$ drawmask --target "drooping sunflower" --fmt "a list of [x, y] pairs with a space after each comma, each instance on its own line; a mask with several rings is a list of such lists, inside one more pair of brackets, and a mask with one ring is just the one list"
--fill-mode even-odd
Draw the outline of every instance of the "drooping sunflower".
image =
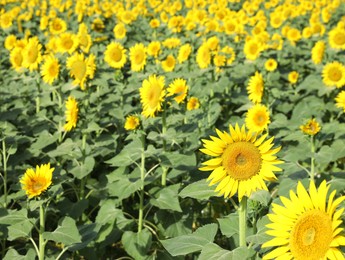
[[170, 84], [167, 90], [168, 91], [168, 95], [166, 96], [171, 96], [175, 95], [174, 99], [179, 105], [182, 101], [183, 102], [187, 95], [188, 87], [185, 79], [177, 78], [171, 83]]
[[196, 61], [199, 67], [199, 68], [204, 69], [208, 67], [210, 65], [211, 61], [211, 53], [209, 49], [207, 44], [203, 43], [199, 48], [197, 52]]
[[78, 114], [79, 110], [78, 107], [78, 103], [74, 97], [70, 96], [69, 95], [68, 99], [65, 104], [66, 109], [65, 114], [66, 119], [66, 123], [64, 126], [64, 130], [68, 132], [75, 128], [77, 123], [78, 118]]
[[262, 258], [265, 259], [345, 259], [339, 247], [345, 245], [345, 237], [340, 233], [344, 230], [340, 226], [342, 223], [340, 217], [345, 208], [337, 209], [340, 203], [345, 200], [345, 196], [334, 199], [336, 193], [335, 189], [330, 195], [327, 202], [327, 197], [330, 186], [324, 180], [317, 189], [313, 181], [310, 182], [308, 193], [300, 181], [297, 186], [297, 193], [290, 191], [290, 199], [282, 196], [280, 198], [282, 205], [272, 203], [272, 209], [273, 213], [267, 215], [271, 222], [266, 226], [270, 229], [266, 233], [274, 238], [263, 244], [262, 247], [277, 247]]
[[140, 98], [143, 108], [142, 114], [147, 118], [148, 117], [155, 117], [155, 113], [162, 110], [162, 103], [164, 99], [166, 92], [164, 88], [165, 83], [165, 79], [164, 76], [160, 76], [152, 75], [148, 77], [150, 78], [144, 80], [140, 89]]
[[212, 171], [207, 180], [210, 181], [209, 186], [219, 183], [214, 191], [225, 197], [231, 197], [238, 193], [239, 202], [243, 196], [249, 197], [252, 192], [261, 189], [268, 190], [264, 180], [269, 181], [276, 180], [275, 171], [282, 171], [276, 164], [283, 163], [275, 155], [282, 147], [272, 149], [274, 137], [266, 140], [267, 134], [259, 136], [251, 131], [247, 132], [244, 125], [240, 128], [237, 123], [235, 126], [229, 125], [230, 134], [224, 131], [216, 130], [218, 137], [210, 136], [211, 140], [202, 140], [204, 147], [200, 151], [215, 158], [209, 160], [202, 163], [201, 171]]
[[266, 129], [267, 129], [268, 125], [270, 122], [270, 116], [267, 107], [261, 104], [257, 104], [248, 110], [248, 111], [246, 115], [245, 122], [247, 128], [253, 132], [261, 132]]
[[251, 77], [248, 84], [247, 89], [249, 100], [250, 100], [254, 103], [261, 103], [264, 90], [264, 83], [263, 79], [262, 74], [257, 71], [256, 71], [254, 76]]
[[324, 66], [322, 73], [323, 83], [327, 86], [331, 87], [335, 86], [338, 88], [340, 88], [345, 85], [345, 66], [339, 62], [335, 61], [334, 62], [328, 63]]
[[143, 43], [138, 43], [136, 44], [130, 48], [130, 52], [131, 70], [132, 70], [137, 72], [143, 70], [146, 63], [146, 49]]
[[88, 53], [92, 44], [92, 40], [91, 36], [88, 32], [88, 29], [85, 23], [81, 23], [79, 26], [78, 33], [77, 35], [80, 49], [85, 53]]
[[168, 55], [166, 58], [166, 59], [161, 62], [162, 68], [165, 72], [169, 72], [173, 71], [175, 67], [176, 61], [173, 55]]
[[74, 79], [73, 85], [79, 85], [83, 91], [86, 88], [85, 83], [87, 79], [88, 78], [92, 79], [95, 71], [95, 57], [92, 53], [88, 58], [85, 58], [83, 53], [76, 53], [71, 56], [67, 58], [67, 60], [66, 65], [70, 72], [70, 74]]
[[60, 66], [58, 59], [52, 55], [47, 55], [43, 64], [41, 68], [41, 74], [44, 82], [45, 82], [51, 85], [55, 79], [57, 79], [59, 74]]
[[140, 121], [138, 116], [134, 115], [129, 115], [131, 116], [127, 116], [126, 119], [124, 127], [128, 131], [137, 129], [140, 124]]
[[311, 53], [312, 55], [312, 60], [314, 64], [320, 64], [322, 61], [324, 55], [325, 49], [325, 42], [323, 41], [318, 41], [314, 46], [312, 49]]
[[22, 66], [29, 69], [31, 71], [38, 69], [38, 64], [42, 61], [42, 57], [41, 50], [42, 46], [39, 42], [38, 38], [36, 36], [31, 38], [30, 38], [27, 43], [27, 44], [23, 50], [23, 57]]
[[336, 103], [336, 107], [341, 108], [342, 108], [345, 113], [345, 92], [343, 89], [337, 96], [335, 99]]
[[122, 68], [125, 64], [127, 60], [126, 54], [126, 50], [124, 48], [120, 43], [116, 42], [111, 42], [106, 48], [104, 59], [111, 67], [118, 69]]
[[52, 183], [52, 174], [55, 168], [50, 168], [50, 163], [46, 164], [42, 164], [41, 166], [36, 166], [36, 172], [35, 170], [31, 168], [27, 169], [23, 177], [20, 180], [21, 185], [22, 183], [22, 188], [26, 193], [29, 198], [40, 196], [43, 192], [47, 190]]
[[328, 35], [329, 37], [329, 43], [332, 48], [337, 49], [345, 49], [345, 30], [344, 28], [340, 28], [336, 27], [330, 31]]

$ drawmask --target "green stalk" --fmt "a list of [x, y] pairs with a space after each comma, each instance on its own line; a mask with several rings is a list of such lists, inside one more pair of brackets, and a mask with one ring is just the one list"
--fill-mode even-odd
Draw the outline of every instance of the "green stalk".
[[[164, 103], [164, 106], [162, 116], [162, 126], [163, 144], [163, 152], [166, 152], [166, 144], [165, 135], [167, 130], [166, 123], [166, 112], [165, 114], [166, 108]], [[162, 186], [166, 186], [166, 180], [167, 176], [168, 168], [164, 166], [162, 166], [163, 174], [162, 172], [161, 182]]]
[[[84, 199], [85, 191], [85, 185], [87, 180], [87, 176], [86, 176], [81, 179], [80, 196], [80, 200]], [[85, 162], [85, 158], [86, 142], [87, 134], [84, 133], [82, 136], [82, 149], [83, 159], [83, 163]]]
[[145, 171], [145, 138], [144, 133], [141, 138], [142, 143], [141, 160], [141, 165], [140, 169], [141, 177], [141, 187], [139, 197], [140, 195], [139, 208], [139, 214], [138, 229], [138, 233], [142, 231], [143, 225], [144, 207], [144, 189]]
[[246, 247], [246, 223], [247, 205], [247, 197], [245, 196], [243, 196], [241, 201], [240, 202], [240, 207], [238, 208], [239, 218], [239, 244], [241, 248], [243, 246]]
[[2, 150], [3, 164], [4, 174], [3, 178], [4, 184], [4, 208], [8, 207], [7, 206], [7, 161], [6, 148], [5, 137], [2, 141]]
[[314, 181], [315, 171], [315, 152], [314, 137], [315, 136], [311, 135], [311, 164], [310, 175], [311, 181]]
[[37, 84], [37, 89], [38, 91], [36, 99], [36, 113], [39, 113], [40, 111], [40, 86], [38, 81]]
[[43, 234], [45, 230], [45, 213], [43, 205], [40, 205], [40, 213], [39, 236], [39, 260], [44, 260], [45, 254], [45, 245], [46, 243], [43, 237]]

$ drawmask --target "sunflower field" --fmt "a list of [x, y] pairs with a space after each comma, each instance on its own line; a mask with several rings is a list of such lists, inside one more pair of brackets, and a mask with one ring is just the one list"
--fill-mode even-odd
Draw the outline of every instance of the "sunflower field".
[[0, 228], [1, 260], [96, 259], [199, 259], [204, 260], [241, 259], [345, 259], [345, 89], [345, 0], [132, 0], [0, 0]]

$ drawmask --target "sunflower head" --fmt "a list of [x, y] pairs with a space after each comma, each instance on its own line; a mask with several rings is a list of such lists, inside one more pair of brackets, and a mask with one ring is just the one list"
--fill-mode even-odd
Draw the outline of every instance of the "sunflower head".
[[124, 128], [129, 131], [132, 130], [134, 130], [138, 128], [140, 124], [140, 121], [138, 116], [134, 115], [129, 115], [131, 116], [127, 116], [125, 122]]
[[249, 109], [246, 115], [245, 122], [247, 128], [252, 131], [255, 132], [259, 133], [268, 128], [268, 124], [270, 123], [270, 117], [269, 112], [267, 107], [261, 104], [257, 104], [255, 105]]
[[145, 46], [141, 43], [137, 43], [132, 47], [130, 48], [130, 52], [131, 70], [134, 71], [138, 71], [136, 72], [143, 70], [146, 63], [146, 50]]
[[341, 108], [342, 108], [345, 113], [345, 92], [343, 89], [337, 96], [335, 99], [336, 103], [336, 107]]
[[176, 61], [173, 55], [168, 55], [165, 60], [164, 59], [161, 63], [162, 67], [165, 72], [169, 72], [173, 71], [175, 67]]
[[196, 61], [199, 67], [199, 68], [203, 69], [207, 68], [210, 64], [211, 62], [211, 53], [209, 49], [207, 44], [202, 44], [199, 48], [197, 52], [197, 54]]
[[198, 98], [196, 97], [190, 97], [192, 98], [188, 99], [187, 106], [187, 110], [189, 111], [197, 109], [200, 107], [200, 103]]
[[334, 87], [340, 88], [345, 85], [345, 66], [339, 62], [337, 61], [333, 61], [335, 62], [327, 63], [324, 67], [322, 72], [322, 76], [324, 84], [329, 87]]
[[180, 47], [178, 55], [178, 59], [179, 63], [182, 63], [188, 59], [191, 53], [192, 49], [192, 48], [190, 44], [185, 44]]
[[310, 181], [309, 193], [304, 187], [300, 181], [297, 186], [297, 193], [290, 191], [290, 198], [280, 197], [282, 205], [272, 203], [272, 213], [267, 215], [271, 222], [267, 226], [268, 230], [266, 233], [274, 238], [263, 244], [262, 247], [276, 247], [275, 249], [263, 257], [263, 259], [344, 259], [343, 255], [339, 247], [345, 245], [345, 238], [341, 233], [343, 229], [339, 227], [342, 223], [340, 217], [344, 210], [344, 208], [336, 210], [340, 203], [345, 200], [345, 196], [334, 199], [336, 191], [333, 191], [327, 199], [328, 193], [330, 186], [326, 184], [326, 180], [322, 182], [317, 190], [314, 181]]
[[300, 126], [301, 131], [306, 134], [313, 136], [317, 134], [320, 130], [321, 129], [320, 125], [316, 120], [314, 117], [313, 119], [309, 119], [305, 124]]
[[297, 71], [291, 71], [288, 75], [288, 79], [291, 84], [296, 84], [298, 80], [299, 74]]
[[272, 59], [268, 59], [265, 63], [265, 68], [266, 70], [271, 72], [272, 71], [276, 70], [278, 64], [277, 61], [271, 58]]
[[122, 68], [125, 64], [127, 59], [126, 55], [126, 51], [121, 44], [116, 42], [113, 42], [108, 45], [104, 54], [105, 54], [104, 60], [112, 67], [118, 69]]
[[167, 90], [168, 91], [168, 95], [166, 96], [171, 96], [175, 95], [174, 99], [179, 105], [182, 101], [183, 102], [187, 95], [188, 87], [186, 81], [186, 80], [179, 78], [177, 79], [175, 79], [169, 86]]
[[270, 149], [273, 145], [273, 137], [265, 141], [267, 134], [259, 136], [251, 131], [246, 131], [245, 126], [239, 127], [236, 123], [235, 127], [229, 124], [229, 133], [224, 131], [216, 130], [218, 137], [210, 136], [211, 140], [202, 140], [204, 147], [200, 151], [215, 158], [209, 160], [202, 163], [204, 165], [199, 170], [212, 172], [208, 179], [211, 185], [218, 184], [215, 190], [225, 197], [231, 197], [237, 193], [240, 202], [243, 196], [249, 197], [254, 191], [261, 189], [268, 190], [264, 180], [269, 181], [276, 180], [275, 171], [281, 171], [281, 169], [274, 165], [282, 163], [275, 155], [281, 147]]
[[261, 73], [257, 71], [254, 76], [253, 76], [249, 79], [249, 83], [247, 87], [248, 97], [253, 103], [261, 103], [264, 90], [264, 83], [263, 78]]
[[26, 193], [29, 198], [37, 197], [47, 190], [52, 183], [52, 174], [54, 170], [54, 168], [50, 168], [50, 163], [47, 164], [43, 164], [40, 166], [36, 166], [36, 172], [35, 170], [31, 168], [26, 170], [26, 171], [24, 175], [20, 180], [21, 185], [22, 183], [22, 188]]
[[64, 130], [68, 132], [69, 131], [76, 127], [77, 122], [78, 118], [78, 114], [79, 110], [78, 107], [78, 103], [74, 97], [70, 96], [69, 96], [67, 101], [66, 102], [65, 106], [66, 108], [65, 114], [66, 118], [66, 123], [64, 126]]
[[59, 74], [60, 66], [58, 59], [52, 55], [47, 55], [44, 60], [46, 60], [45, 61], [41, 68], [41, 74], [43, 78], [43, 81], [51, 85], [55, 79], [57, 79]]

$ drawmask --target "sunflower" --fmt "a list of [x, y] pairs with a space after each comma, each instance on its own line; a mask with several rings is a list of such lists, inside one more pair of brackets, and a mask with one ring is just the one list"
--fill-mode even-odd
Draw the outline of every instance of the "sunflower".
[[43, 192], [47, 190], [52, 183], [52, 174], [54, 170], [54, 168], [50, 168], [50, 163], [46, 164], [42, 164], [41, 166], [36, 166], [36, 171], [35, 171], [31, 168], [26, 170], [26, 171], [24, 175], [20, 180], [21, 185], [22, 183], [22, 188], [26, 193], [29, 198], [40, 196]]
[[125, 64], [127, 59], [126, 55], [126, 51], [123, 46], [119, 43], [115, 42], [111, 43], [106, 47], [106, 48], [104, 60], [112, 67], [118, 69], [122, 68]]
[[332, 48], [337, 49], [345, 49], [345, 29], [336, 27], [330, 31], [328, 35], [329, 37], [329, 43]]
[[23, 57], [22, 66], [29, 69], [31, 71], [38, 69], [38, 66], [42, 59], [41, 50], [42, 46], [39, 42], [37, 37], [36, 36], [29, 39], [27, 44], [23, 50]]
[[262, 50], [262, 48], [261, 44], [257, 39], [253, 38], [245, 42], [244, 47], [244, 53], [247, 59], [251, 60], [255, 60], [259, 57]]
[[165, 80], [164, 76], [160, 76], [152, 75], [148, 77], [150, 78], [144, 80], [140, 89], [140, 98], [143, 108], [142, 114], [147, 118], [148, 117], [155, 117], [155, 113], [162, 110], [162, 103], [164, 99], [165, 93], [164, 87], [165, 81]]
[[0, 20], [0, 27], [3, 29], [7, 29], [11, 27], [13, 23], [12, 24], [13, 18], [10, 12], [2, 13], [1, 11]]
[[90, 34], [88, 33], [88, 29], [84, 22], [79, 25], [78, 34], [77, 34], [79, 45], [81, 49], [84, 53], [88, 53], [92, 44], [92, 39]]
[[264, 83], [263, 79], [262, 74], [257, 71], [254, 76], [253, 76], [249, 79], [249, 83], [247, 87], [248, 96], [250, 100], [254, 103], [261, 103], [262, 98], [264, 89]]
[[187, 110], [189, 111], [197, 109], [200, 107], [200, 103], [198, 98], [196, 97], [191, 97], [187, 102]]
[[288, 75], [288, 79], [291, 84], [296, 84], [298, 80], [299, 74], [297, 71], [291, 71]]
[[280, 147], [271, 150], [273, 137], [265, 141], [267, 134], [263, 135], [259, 138], [257, 134], [255, 134], [251, 131], [246, 132], [245, 126], [239, 127], [237, 123], [236, 126], [229, 125], [230, 134], [224, 131], [216, 130], [218, 137], [211, 136], [211, 140], [202, 140], [204, 147], [200, 151], [208, 155], [217, 157], [202, 163], [204, 166], [199, 169], [202, 171], [213, 171], [207, 180], [210, 181], [209, 186], [219, 183], [215, 190], [225, 197], [231, 197], [238, 193], [239, 202], [243, 196], [249, 197], [252, 192], [261, 189], [268, 190], [264, 180], [272, 181], [277, 179], [273, 172], [282, 170], [274, 164], [283, 163], [274, 155], [282, 148]]
[[270, 122], [270, 116], [267, 107], [261, 104], [257, 104], [248, 110], [245, 120], [246, 127], [253, 132], [261, 132], [266, 129], [267, 129], [268, 125]]
[[312, 55], [312, 60], [314, 64], [320, 64], [322, 61], [324, 55], [325, 49], [325, 42], [321, 41], [318, 41], [314, 46], [312, 49], [311, 53]]
[[165, 60], [164, 59], [161, 63], [162, 67], [165, 72], [169, 72], [173, 71], [175, 67], [176, 61], [173, 55], [168, 55]]
[[179, 104], [182, 102], [183, 102], [187, 95], [188, 87], [186, 83], [186, 80], [179, 78], [177, 79], [175, 79], [169, 86], [167, 90], [168, 91], [168, 95], [166, 96], [175, 96], [174, 98], [177, 103]]
[[146, 63], [146, 51], [145, 47], [142, 43], [138, 43], [136, 44], [130, 48], [130, 52], [131, 70], [134, 71], [138, 71], [136, 72], [143, 70]]
[[78, 107], [78, 103], [74, 97], [70, 96], [69, 95], [68, 99], [65, 104], [66, 109], [65, 114], [66, 119], [66, 123], [64, 126], [64, 130], [68, 132], [72, 130], [72, 128], [75, 128], [77, 123], [78, 118], [78, 114], [79, 110]]
[[271, 222], [266, 226], [270, 229], [266, 233], [274, 238], [262, 245], [262, 247], [277, 247], [262, 258], [265, 259], [345, 259], [339, 247], [345, 245], [345, 238], [341, 233], [343, 228], [339, 227], [342, 223], [340, 217], [345, 208], [337, 209], [340, 203], [345, 200], [345, 196], [334, 199], [336, 193], [335, 189], [327, 199], [328, 193], [330, 187], [324, 180], [317, 189], [313, 181], [310, 181], [309, 192], [304, 188], [301, 182], [298, 182], [297, 189], [297, 193], [290, 191], [290, 199], [282, 196], [280, 198], [282, 205], [272, 203], [272, 209], [273, 213], [267, 215]]
[[65, 21], [57, 17], [50, 21], [49, 26], [50, 33], [54, 35], [58, 35], [66, 31], [67, 27], [67, 25]]
[[10, 51], [15, 47], [17, 39], [15, 35], [11, 34], [6, 37], [4, 45], [7, 50]]
[[149, 55], [155, 57], [156, 59], [159, 54], [161, 50], [161, 43], [158, 41], [154, 41], [150, 42], [147, 48], [147, 52]]
[[324, 67], [322, 73], [323, 83], [327, 86], [331, 87], [335, 86], [338, 88], [340, 88], [345, 85], [345, 69], [344, 65], [336, 61], [329, 63], [327, 63]]
[[181, 46], [178, 53], [178, 60], [180, 64], [187, 60], [189, 57], [191, 53], [192, 49], [191, 45], [189, 44], [185, 44]]
[[319, 132], [321, 128], [319, 124], [314, 117], [313, 119], [309, 119], [305, 124], [300, 126], [301, 131], [306, 134], [311, 135], [315, 135]]
[[271, 58], [272, 59], [268, 59], [265, 63], [265, 68], [266, 70], [271, 72], [275, 70], [276, 70], [278, 64], [277, 61]]
[[173, 37], [165, 39], [162, 43], [163, 46], [169, 49], [171, 49], [179, 47], [181, 44], [181, 40], [178, 38]]
[[19, 47], [15, 47], [11, 50], [10, 55], [10, 61], [13, 68], [18, 72], [22, 70], [23, 68], [22, 64], [23, 60], [23, 53], [22, 55], [23, 49]]
[[55, 79], [57, 79], [59, 72], [60, 67], [58, 59], [56, 58], [52, 55], [47, 55], [44, 60], [45, 60], [44, 63], [41, 68], [41, 74], [43, 78], [43, 81], [51, 85]]
[[57, 41], [57, 51], [63, 53], [67, 53], [71, 54], [75, 51], [79, 44], [78, 38], [77, 35], [73, 34], [69, 32], [65, 32], [61, 34], [60, 34]]
[[204, 69], [208, 67], [210, 65], [211, 61], [211, 53], [207, 45], [208, 44], [202, 44], [199, 48], [197, 52], [196, 61], [199, 67], [199, 68]]
[[87, 78], [88, 78], [92, 79], [94, 74], [95, 68], [95, 57], [92, 53], [88, 58], [84, 58], [84, 54], [82, 53], [75, 53], [67, 59], [66, 66], [69, 70], [71, 75], [74, 79], [73, 85], [79, 85], [83, 91], [84, 89], [85, 91], [85, 83]]
[[345, 113], [345, 92], [343, 89], [337, 96], [335, 99], [336, 103], [336, 107], [341, 108], [342, 108]]
[[127, 32], [126, 29], [125, 25], [122, 23], [118, 23], [118, 24], [114, 26], [113, 31], [114, 34], [116, 39], [123, 39], [126, 35]]
[[134, 115], [129, 115], [131, 116], [127, 116], [126, 119], [124, 127], [127, 130], [133, 130], [138, 129], [136, 128], [140, 125], [140, 121], [138, 116]]

